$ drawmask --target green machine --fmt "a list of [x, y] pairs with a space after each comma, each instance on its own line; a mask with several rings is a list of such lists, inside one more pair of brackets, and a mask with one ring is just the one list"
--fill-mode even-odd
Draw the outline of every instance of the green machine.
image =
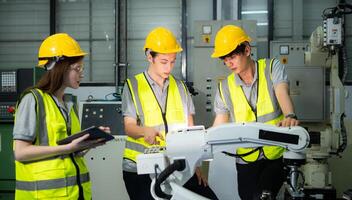
[[[13, 136], [14, 116], [13, 112], [17, 101], [22, 92], [29, 87], [32, 87], [35, 82], [36, 84], [46, 71], [43, 69], [35, 67], [34, 69], [18, 69], [0, 70], [0, 200], [13, 200], [15, 197], [15, 168], [13, 148]], [[70, 98], [77, 106], [76, 97], [69, 94], [64, 96], [65, 98]]]
[[13, 147], [13, 136], [14, 114], [14, 110], [17, 100], [22, 92], [27, 88], [33, 85], [34, 79], [33, 73], [33, 69], [10, 69], [6, 70], [0, 70], [0, 200], [10, 200], [14, 199], [15, 189], [15, 169]]
[[0, 168], [0, 200], [7, 200], [14, 199], [15, 183], [15, 174], [14, 157], [13, 152], [12, 137], [13, 123], [1, 123], [0, 126], [0, 163], [1, 161]]

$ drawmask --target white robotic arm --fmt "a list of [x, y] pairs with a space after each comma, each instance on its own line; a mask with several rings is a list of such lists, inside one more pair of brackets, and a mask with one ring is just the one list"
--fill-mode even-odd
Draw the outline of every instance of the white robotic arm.
[[[272, 145], [284, 147], [287, 151], [283, 157], [294, 162], [291, 163], [298, 163], [305, 159], [305, 155], [303, 152], [309, 143], [309, 136], [306, 130], [300, 127], [283, 128], [259, 123], [243, 123], [239, 124], [231, 123], [205, 130], [202, 126], [188, 128], [170, 132], [166, 137], [166, 150], [158, 152], [152, 149], [144, 154], [138, 156], [137, 161], [138, 174], [152, 174], [156, 180], [151, 189], [154, 198], [158, 199], [159, 197], [167, 199], [205, 199], [198, 195], [194, 194], [181, 187], [194, 173], [196, 167], [200, 165], [201, 161], [212, 159], [215, 153], [223, 152], [226, 149], [232, 148], [234, 153], [236, 148], [241, 147], [257, 147], [265, 145]], [[293, 186], [293, 192], [297, 192], [295, 186], [296, 182], [295, 180], [289, 185]], [[164, 185], [163, 192], [160, 186], [163, 182]]]

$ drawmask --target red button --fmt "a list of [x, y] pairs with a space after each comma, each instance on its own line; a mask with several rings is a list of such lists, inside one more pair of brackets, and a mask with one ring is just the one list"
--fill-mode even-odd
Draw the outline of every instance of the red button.
[[9, 106], [7, 109], [8, 114], [9, 113], [13, 113], [11, 114], [15, 113], [15, 107], [13, 106]]

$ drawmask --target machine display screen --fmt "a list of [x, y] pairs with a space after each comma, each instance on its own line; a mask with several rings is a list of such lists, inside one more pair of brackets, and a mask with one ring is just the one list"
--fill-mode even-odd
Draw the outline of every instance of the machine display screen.
[[288, 55], [289, 53], [289, 46], [287, 45], [280, 45], [280, 55]]
[[276, 132], [264, 130], [259, 130], [259, 139], [263, 139], [277, 142], [281, 142], [293, 144], [298, 144], [299, 140], [299, 136], [298, 135], [294, 135], [283, 133]]
[[111, 133], [113, 135], [125, 135], [124, 130], [123, 118], [121, 108], [121, 102], [115, 101], [95, 101], [91, 102], [86, 102], [82, 103], [82, 111], [81, 118], [82, 120], [81, 125], [83, 130], [92, 126], [105, 126], [110, 127]]
[[0, 87], [0, 92], [16, 92], [16, 71], [2, 71], [4, 72], [0, 72]]

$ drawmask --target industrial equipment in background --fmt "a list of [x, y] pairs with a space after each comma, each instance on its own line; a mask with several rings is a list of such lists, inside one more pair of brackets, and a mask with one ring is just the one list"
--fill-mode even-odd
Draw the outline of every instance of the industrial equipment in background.
[[296, 113], [299, 119], [303, 122], [301, 125], [308, 128], [311, 136], [311, 143], [310, 147], [307, 151], [307, 162], [302, 168], [305, 179], [304, 194], [311, 199], [336, 199], [336, 190], [332, 184], [332, 175], [328, 165], [328, 159], [333, 156], [339, 156], [345, 149], [347, 145], [347, 135], [344, 123], [345, 97], [345, 90], [343, 84], [347, 74], [347, 57], [344, 42], [344, 21], [343, 15], [352, 13], [352, 6], [341, 2], [337, 7], [328, 8], [323, 11], [323, 26], [319, 26], [312, 34], [309, 41], [293, 41], [289, 42], [277, 41], [271, 41], [271, 56], [279, 59], [285, 65], [290, 82], [290, 90]]
[[16, 103], [22, 92], [27, 88], [33, 85], [33, 69], [10, 69], [8, 70], [0, 70], [0, 162], [1, 160], [0, 169], [0, 199], [14, 199], [15, 185], [15, 169], [12, 144], [13, 138], [12, 130], [13, 131], [14, 116]]
[[121, 107], [121, 101], [86, 101], [80, 102], [79, 109], [79, 114], [81, 121], [81, 129], [88, 128], [92, 126], [106, 126], [110, 127], [111, 133], [114, 135], [124, 135], [123, 119]]
[[81, 122], [81, 128], [83, 129], [92, 126], [105, 126], [110, 127], [112, 135], [116, 138], [104, 145], [91, 150], [85, 155], [85, 159], [90, 171], [90, 175], [92, 183], [92, 198], [97, 199], [112, 200], [117, 198], [120, 199], [129, 199], [122, 177], [122, 159], [125, 146], [125, 137], [122, 112], [121, 107], [121, 101], [106, 101], [90, 99], [79, 103], [79, 114]]
[[195, 124], [200, 124], [209, 127], [212, 125], [214, 117], [213, 105], [218, 83], [221, 80], [225, 79], [230, 72], [221, 60], [210, 58], [214, 47], [214, 40], [218, 30], [227, 25], [235, 25], [243, 28], [253, 41], [250, 42], [252, 55], [253, 60], [257, 58], [257, 53], [256, 42], [257, 36], [256, 21], [252, 20], [237, 20], [235, 21], [194, 21], [194, 36], [193, 53], [192, 57], [195, 58], [193, 62], [193, 70], [191, 78], [195, 92], [198, 93], [193, 98], [196, 113]]
[[270, 58], [277, 58], [281, 63], [285, 65], [286, 72], [290, 83], [290, 95], [294, 105], [296, 114], [301, 122], [322, 122], [326, 119], [325, 114], [326, 97], [325, 76], [325, 68], [320, 65], [310, 66], [305, 65], [304, 60], [304, 53], [309, 50], [310, 46], [309, 41], [270, 41]]
[[[311, 145], [308, 151], [307, 158], [307, 162], [304, 166], [305, 182], [305, 191], [308, 196], [321, 195], [325, 199], [336, 199], [336, 191], [332, 186], [331, 179], [331, 175], [327, 164], [327, 160], [330, 156], [328, 152], [333, 141], [339, 138], [333, 138], [331, 132], [324, 131], [330, 124], [330, 117], [325, 115], [329, 109], [327, 102], [326, 91], [328, 87], [326, 87], [326, 78], [328, 69], [319, 63], [309, 65], [304, 62], [305, 55], [311, 48], [311, 44], [307, 41], [271, 41], [271, 57], [279, 59], [281, 63], [286, 66], [286, 70], [290, 84], [290, 95], [294, 105], [296, 115], [298, 116], [302, 126], [307, 127], [311, 135]], [[313, 154], [314, 159], [310, 159], [312, 155], [311, 152], [321, 148], [318, 154]], [[344, 109], [344, 104], [342, 104], [342, 109]]]
[[14, 118], [15, 107], [17, 100], [23, 91], [27, 88], [33, 85], [33, 69], [18, 69], [14, 70], [1, 70], [0, 73], [0, 123], [7, 122], [13, 122]]
[[[309, 144], [309, 134], [303, 127], [277, 127], [270, 125], [259, 123], [229, 123], [205, 130], [204, 127], [191, 127], [170, 132], [166, 136], [166, 149], [151, 149], [143, 154], [137, 156], [137, 166], [138, 174], [150, 174], [153, 178], [151, 186], [152, 196], [156, 199], [206, 200], [207, 199], [192, 192], [181, 186], [195, 173], [195, 169], [204, 160], [213, 159], [214, 155], [224, 153], [231, 154], [235, 154], [237, 147], [256, 147], [264, 145], [273, 145], [283, 147], [288, 150], [284, 153], [284, 159], [289, 172], [289, 177], [285, 186], [287, 191], [291, 198], [296, 200], [304, 198], [302, 178], [302, 172], [299, 171], [298, 167], [305, 162], [305, 155], [304, 150]], [[261, 196], [267, 196], [262, 199], [273, 199], [268, 192]]]

